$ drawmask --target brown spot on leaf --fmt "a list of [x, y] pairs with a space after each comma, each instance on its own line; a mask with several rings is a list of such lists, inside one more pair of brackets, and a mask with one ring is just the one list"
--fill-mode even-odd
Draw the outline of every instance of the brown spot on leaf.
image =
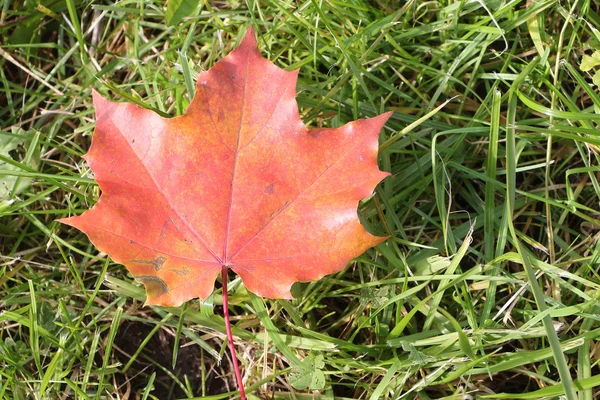
[[149, 264], [153, 266], [156, 271], [159, 271], [163, 266], [167, 260], [167, 258], [163, 256], [160, 256], [153, 260], [130, 260], [133, 262], [141, 264]]
[[265, 187], [264, 192], [264, 193], [268, 194], [272, 194], [274, 191], [274, 183], [273, 185], [272, 183]]
[[138, 281], [144, 284], [149, 295], [154, 296], [159, 296], [169, 292], [169, 288], [164, 280], [156, 276], [141, 276], [134, 278]]
[[171, 269], [171, 271], [176, 273], [178, 275], [182, 276], [186, 276], [190, 274], [188, 269], [184, 266], [183, 265], [182, 270], [175, 269]]

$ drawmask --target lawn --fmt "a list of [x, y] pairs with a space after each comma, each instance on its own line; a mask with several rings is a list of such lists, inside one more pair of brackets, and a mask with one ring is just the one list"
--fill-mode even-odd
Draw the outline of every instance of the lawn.
[[109, 2], [70, 0], [10, 1], [0, 1], [0, 353], [0, 399], [235, 399], [236, 385], [226, 339], [221, 284], [206, 301], [193, 300], [178, 308], [145, 306], [145, 290], [124, 267], [97, 250], [83, 233], [56, 220], [80, 214], [97, 202], [101, 193], [82, 155], [88, 151], [95, 122], [92, 89], [115, 102], [129, 101], [167, 116], [183, 115], [194, 93], [196, 77], [234, 49], [250, 26], [255, 29], [260, 53], [287, 71], [300, 69], [297, 100], [302, 120], [311, 127], [337, 127], [352, 120], [395, 111], [380, 135], [379, 167], [393, 174], [378, 185], [373, 196], [358, 204], [359, 216], [371, 232], [391, 238], [352, 261], [343, 271], [293, 287], [294, 300], [265, 300], [248, 292], [238, 277], [228, 284], [235, 345], [249, 399], [544, 399], [591, 400], [600, 397], [600, 305], [600, 130], [600, 45], [600, 5], [588, 0], [538, 1], [263, 0], [205, 0], [173, 23], [162, 0], [128, 0]]

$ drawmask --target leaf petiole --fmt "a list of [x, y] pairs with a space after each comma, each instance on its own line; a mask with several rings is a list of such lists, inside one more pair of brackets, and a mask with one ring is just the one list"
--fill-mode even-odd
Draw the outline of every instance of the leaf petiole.
[[246, 397], [236, 354], [231, 327], [229, 315], [228, 297], [227, 282], [227, 277], [228, 267], [223, 265], [222, 270], [223, 298], [223, 312], [224, 316], [228, 342], [237, 383], [239, 389], [240, 395], [241, 400], [246, 400]]

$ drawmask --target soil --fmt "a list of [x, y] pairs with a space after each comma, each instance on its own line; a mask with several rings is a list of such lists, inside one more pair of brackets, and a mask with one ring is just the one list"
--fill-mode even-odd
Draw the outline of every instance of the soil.
[[[154, 384], [154, 389], [151, 394], [162, 400], [184, 398], [188, 395], [165, 370], [169, 372], [185, 385], [186, 377], [195, 396], [202, 396], [202, 357], [200, 348], [197, 344], [186, 345], [189, 341], [185, 336], [181, 335], [177, 361], [174, 370], [172, 366], [174, 336], [160, 329], [153, 336], [125, 374], [118, 375], [119, 391], [125, 399], [139, 399], [152, 373], [156, 373]], [[114, 343], [113, 354], [122, 366], [126, 365], [153, 328], [150, 324], [134, 321], [123, 321], [120, 325]], [[204, 353], [204, 357], [206, 380], [205, 395], [211, 395], [223, 393], [232, 390], [235, 386], [235, 379], [230, 372], [229, 360], [225, 358], [218, 364], [211, 356]], [[162, 368], [157, 367], [154, 363], [159, 364]]]

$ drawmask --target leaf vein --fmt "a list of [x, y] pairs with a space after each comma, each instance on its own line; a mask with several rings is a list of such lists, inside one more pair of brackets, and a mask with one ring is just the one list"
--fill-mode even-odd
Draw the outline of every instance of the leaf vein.
[[[331, 165], [327, 166], [325, 170], [309, 185], [301, 192], [297, 194], [295, 198], [286, 204], [271, 218], [251, 237], [248, 240], [244, 245], [231, 256], [231, 260], [253, 241], [258, 237], [261, 232], [265, 229], [280, 215], [292, 205], [295, 204], [296, 200], [300, 198], [308, 198], [302, 194], [306, 193], [313, 186], [330, 170], [339, 163], [349, 153], [361, 142], [358, 140], [353, 144], [338, 158]], [[358, 207], [358, 201], [357, 204]]]

